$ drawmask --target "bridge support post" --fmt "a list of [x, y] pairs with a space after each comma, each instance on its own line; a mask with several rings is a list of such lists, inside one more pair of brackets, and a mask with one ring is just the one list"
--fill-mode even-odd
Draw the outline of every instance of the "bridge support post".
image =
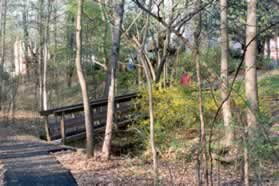
[[48, 120], [48, 116], [46, 116], [44, 117], [45, 123], [45, 127], [46, 137], [47, 141], [51, 141], [50, 132], [50, 130]]
[[61, 114], [60, 123], [61, 136], [61, 140], [62, 144], [65, 144], [66, 137], [65, 134], [65, 122], [64, 113]]

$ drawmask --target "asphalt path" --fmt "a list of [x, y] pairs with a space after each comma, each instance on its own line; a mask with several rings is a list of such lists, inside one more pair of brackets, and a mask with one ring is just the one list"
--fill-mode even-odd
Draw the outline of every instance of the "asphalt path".
[[72, 186], [76, 186], [77, 184], [70, 172], [63, 167], [51, 154], [51, 152], [55, 152], [65, 150], [65, 148], [58, 145], [49, 144], [42, 141], [14, 140], [1, 140], [0, 145], [0, 160], [4, 165], [4, 185], [9, 186]]

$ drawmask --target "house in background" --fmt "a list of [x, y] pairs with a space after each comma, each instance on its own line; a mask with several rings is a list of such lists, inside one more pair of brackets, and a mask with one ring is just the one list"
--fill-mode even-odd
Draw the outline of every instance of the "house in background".
[[276, 38], [273, 38], [269, 40], [265, 43], [265, 48], [264, 53], [266, 57], [272, 59], [272, 61], [274, 61], [279, 62], [279, 37], [274, 37]]
[[[37, 49], [35, 45], [33, 45], [32, 41], [29, 41], [28, 43], [28, 47], [25, 46], [24, 41], [20, 39], [17, 37], [14, 43], [14, 47], [13, 54], [14, 52], [13, 58], [14, 56], [14, 69], [12, 73], [15, 76], [23, 75], [22, 76], [28, 75], [28, 73], [30, 70], [31, 64], [37, 63], [38, 59], [37, 58], [37, 53], [38, 53]], [[50, 57], [48, 52], [48, 54], [48, 60]]]
[[27, 65], [25, 57], [24, 48], [24, 44], [22, 40], [20, 40], [17, 38], [14, 44], [14, 58], [15, 74], [13, 74], [17, 76], [20, 75], [26, 75], [27, 73]]
[[264, 54], [266, 58], [271, 60], [270, 67], [270, 68], [275, 69], [273, 68], [278, 68], [279, 66], [279, 37], [274, 37], [276, 38], [272, 38], [268, 40], [267, 41], [265, 44], [264, 50]]

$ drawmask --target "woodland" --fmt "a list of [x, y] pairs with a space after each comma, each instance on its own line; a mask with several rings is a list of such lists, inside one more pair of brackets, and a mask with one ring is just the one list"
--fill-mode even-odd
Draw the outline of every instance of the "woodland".
[[[11, 139], [18, 141], [43, 141], [50, 144], [62, 145], [70, 149], [50, 154], [64, 167], [70, 171], [78, 185], [273, 185], [279, 185], [279, 0], [0, 0], [0, 181], [4, 176], [5, 161], [1, 157], [1, 143]], [[79, 135], [80, 139], [72, 138], [70, 131]], [[120, 118], [125, 118], [125, 122], [120, 122]]]

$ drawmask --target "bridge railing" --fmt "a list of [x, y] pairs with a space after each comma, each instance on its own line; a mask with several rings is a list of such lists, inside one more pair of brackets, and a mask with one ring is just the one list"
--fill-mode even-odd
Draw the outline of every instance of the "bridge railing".
[[[84, 116], [83, 112], [84, 108], [82, 103], [78, 103], [80, 104], [76, 104], [63, 107], [40, 111], [40, 115], [44, 117], [45, 123], [46, 138], [49, 141], [61, 139], [63, 144], [69, 138], [75, 139], [80, 138], [85, 136], [85, 131]], [[131, 101], [137, 97], [137, 93], [131, 93], [126, 95], [116, 96], [115, 99], [115, 103], [114, 122], [118, 127], [126, 125], [132, 121], [131, 116], [131, 112], [135, 108]], [[92, 124], [95, 129], [99, 129], [105, 127], [106, 122], [107, 108], [107, 99], [105, 98], [90, 101], [90, 104], [92, 116]]]

